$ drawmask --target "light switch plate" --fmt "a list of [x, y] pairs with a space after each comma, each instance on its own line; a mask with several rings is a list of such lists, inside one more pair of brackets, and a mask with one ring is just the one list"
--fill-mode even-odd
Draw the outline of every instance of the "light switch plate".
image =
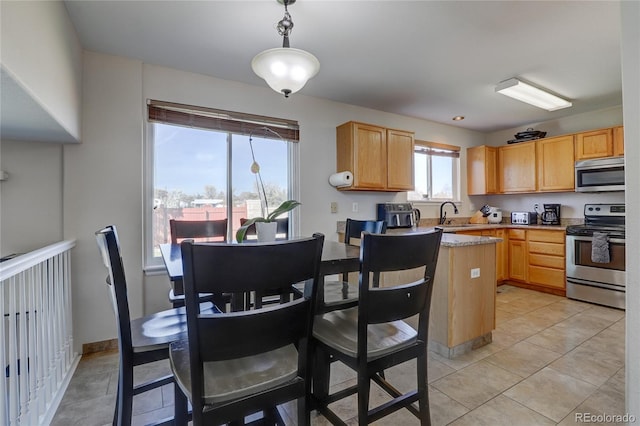
[[337, 213], [338, 211], [338, 203], [336, 202], [331, 202], [330, 207], [331, 214], [332, 213]]
[[480, 276], [480, 268], [475, 268], [471, 269], [471, 278], [479, 278]]

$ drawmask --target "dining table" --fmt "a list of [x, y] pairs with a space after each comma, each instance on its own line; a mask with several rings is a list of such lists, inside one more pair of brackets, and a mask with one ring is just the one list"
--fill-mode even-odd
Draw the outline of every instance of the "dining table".
[[[320, 269], [320, 281], [322, 286], [323, 281], [326, 276], [351, 272], [359, 271], [360, 265], [360, 247], [339, 242], [325, 240], [323, 246]], [[174, 243], [159, 244], [160, 251], [169, 277], [173, 284], [175, 294], [183, 294], [183, 267], [181, 249], [180, 244]], [[322, 287], [318, 293], [322, 296], [323, 292]], [[322, 305], [322, 299], [318, 302]]]

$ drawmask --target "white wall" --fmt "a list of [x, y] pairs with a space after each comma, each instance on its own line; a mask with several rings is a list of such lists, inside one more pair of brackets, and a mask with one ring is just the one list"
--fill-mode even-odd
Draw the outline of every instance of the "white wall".
[[0, 183], [0, 256], [16, 253], [28, 252], [62, 240], [62, 145], [38, 142], [10, 141], [0, 141], [0, 169], [9, 173], [9, 179]]
[[2, 54], [1, 59], [2, 67], [21, 88], [48, 113], [75, 139], [79, 141], [81, 134], [81, 116], [82, 48], [62, 1], [0, 1], [1, 13]]
[[108, 224], [115, 224], [118, 228], [128, 285], [130, 311], [133, 318], [142, 316], [142, 272], [141, 253], [142, 235], [141, 192], [142, 170], [142, 67], [140, 62], [85, 52], [84, 59], [83, 108], [83, 139], [81, 144], [69, 144], [64, 146], [64, 239], [77, 238], [77, 244], [72, 253], [73, 308], [75, 341], [77, 345], [104, 340], [116, 337], [113, 312], [108, 297], [105, 281], [107, 273], [99, 258], [94, 232]]
[[640, 2], [623, 1], [621, 5], [622, 49], [622, 72], [625, 136], [625, 157], [626, 161], [625, 178], [627, 184], [626, 199], [627, 211], [631, 213], [627, 217], [633, 219], [627, 221], [627, 234], [634, 237], [627, 240], [626, 263], [627, 267], [626, 320], [626, 400], [627, 411], [638, 419], [640, 418], [640, 354], [640, 264], [638, 254], [640, 250], [640, 221], [634, 213], [640, 211], [640, 87]]

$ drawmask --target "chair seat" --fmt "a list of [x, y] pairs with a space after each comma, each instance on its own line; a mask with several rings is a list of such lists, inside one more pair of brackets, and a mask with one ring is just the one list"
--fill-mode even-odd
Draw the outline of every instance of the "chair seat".
[[[221, 361], [207, 362], [203, 363], [205, 388], [204, 393], [205, 404], [210, 405], [232, 400], [257, 393], [291, 381], [297, 377], [298, 361], [298, 353], [294, 345], [288, 345], [269, 352], [243, 358]], [[171, 343], [169, 356], [171, 360], [171, 365], [176, 381], [184, 393], [191, 401], [191, 381], [189, 351], [187, 339]]]
[[[187, 328], [185, 307], [166, 310], [130, 321], [133, 352], [144, 352], [158, 349], [167, 348], [170, 342], [187, 338], [186, 332]], [[211, 313], [216, 313], [220, 311], [210, 302], [200, 304], [202, 312]]]
[[[357, 354], [357, 343], [358, 307], [334, 311], [316, 316], [314, 323], [313, 336], [328, 346], [355, 358]], [[418, 332], [402, 320], [381, 324], [370, 324], [368, 328], [368, 359], [373, 360], [412, 344], [416, 341]]]

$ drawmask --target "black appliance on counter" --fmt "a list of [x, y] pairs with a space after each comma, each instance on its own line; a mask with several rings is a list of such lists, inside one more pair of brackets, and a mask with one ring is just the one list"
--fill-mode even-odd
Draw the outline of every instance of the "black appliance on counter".
[[377, 205], [377, 220], [383, 220], [386, 222], [387, 228], [407, 228], [417, 226], [420, 220], [420, 212], [418, 209], [414, 209], [411, 203], [381, 203]]
[[561, 204], [543, 204], [544, 210], [541, 214], [541, 225], [560, 225], [560, 216]]

